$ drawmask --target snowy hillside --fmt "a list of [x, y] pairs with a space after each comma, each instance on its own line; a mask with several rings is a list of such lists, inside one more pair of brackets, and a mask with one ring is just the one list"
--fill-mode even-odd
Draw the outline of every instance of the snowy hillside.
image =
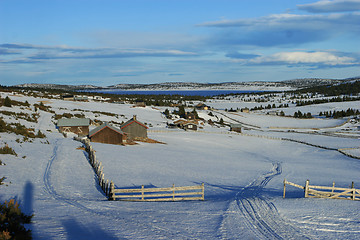
[[[209, 100], [205, 103], [215, 109], [197, 111], [203, 120], [199, 122], [199, 131], [187, 131], [167, 128], [167, 123], [171, 122], [162, 112], [168, 109], [172, 112], [178, 107], [135, 107], [131, 104], [119, 104], [99, 102], [79, 102], [40, 98], [7, 92], [0, 92], [2, 100], [7, 96], [12, 100], [30, 104], [26, 106], [1, 107], [0, 117], [7, 123], [20, 124], [45, 134], [47, 138], [27, 138], [16, 133], [0, 132], [0, 148], [8, 144], [18, 155], [1, 154], [0, 178], [5, 176], [4, 185], [0, 185], [0, 201], [18, 198], [25, 213], [34, 214], [33, 223], [26, 226], [32, 230], [34, 239], [356, 239], [360, 238], [360, 228], [359, 201], [305, 198], [302, 189], [289, 187], [283, 200], [283, 179], [302, 185], [308, 178], [313, 185], [331, 186], [334, 180], [339, 187], [349, 187], [353, 181], [356, 188], [360, 188], [360, 151], [359, 120], [324, 118], [301, 119], [288, 117], [300, 109], [304, 112], [311, 111], [314, 115], [322, 111], [351, 108], [360, 109], [360, 101], [321, 104], [301, 107], [291, 106], [283, 109], [287, 116], [273, 116], [266, 111], [242, 112], [230, 112], [224, 110], [258, 106], [255, 102], [243, 101], [238, 98]], [[94, 121], [109, 121], [120, 124], [135, 116], [148, 126], [148, 137], [164, 143], [158, 144], [141, 142], [127, 146], [92, 143], [98, 159], [103, 164], [105, 176], [114, 181], [117, 188], [151, 187], [185, 186], [205, 183], [205, 201], [171, 202], [136, 202], [108, 201], [101, 189], [80, 142], [65, 137], [56, 129], [54, 116], [66, 113], [80, 114]], [[241, 134], [229, 131], [228, 124], [241, 123], [245, 128]], [[216, 122], [223, 118], [224, 124], [209, 124], [209, 120]], [[37, 114], [36, 121], [28, 121], [31, 114]], [[36, 106], [41, 103], [49, 108], [45, 111]], [[350, 157], [342, 153], [339, 149], [355, 157]], [[273, 99], [261, 104], [272, 104]], [[9, 115], [7, 111], [19, 114]]]

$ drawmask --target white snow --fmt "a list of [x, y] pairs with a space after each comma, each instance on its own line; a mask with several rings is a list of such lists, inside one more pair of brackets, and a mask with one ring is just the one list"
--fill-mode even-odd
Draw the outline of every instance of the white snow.
[[[83, 113], [87, 117], [104, 121], [125, 121], [135, 115], [141, 121], [153, 126], [149, 128], [149, 137], [165, 143], [161, 144], [140, 143], [126, 146], [92, 143], [98, 160], [103, 163], [105, 178], [113, 180], [117, 188], [148, 186], [156, 187], [185, 186], [205, 183], [205, 201], [171, 202], [132, 202], [108, 201], [98, 184], [93, 170], [88, 162], [86, 151], [77, 148], [83, 146], [80, 142], [64, 137], [55, 128], [51, 113], [40, 111], [38, 124], [1, 115], [6, 122], [19, 122], [47, 134], [47, 139], [36, 139], [32, 142], [23, 142], [23, 136], [0, 132], [0, 147], [6, 143], [15, 150], [18, 156], [0, 155], [1, 161], [7, 165], [0, 167], [0, 177], [5, 176], [5, 185], [0, 186], [0, 201], [17, 197], [25, 213], [34, 213], [33, 223], [27, 226], [32, 230], [34, 239], [356, 239], [360, 238], [360, 228], [359, 201], [304, 198], [303, 190], [287, 186], [286, 199], [282, 199], [284, 179], [303, 185], [308, 178], [313, 185], [331, 186], [333, 181], [340, 187], [349, 187], [353, 181], [356, 188], [360, 187], [360, 160], [346, 156], [336, 149], [341, 149], [354, 156], [360, 156], [360, 142], [357, 127], [359, 123], [341, 125], [347, 120], [321, 119], [307, 120], [273, 116], [257, 113], [229, 113], [222, 110], [212, 110], [214, 117], [208, 115], [209, 111], [199, 111], [199, 115], [207, 120], [223, 118], [226, 123], [243, 123], [248, 128], [243, 134], [229, 133], [228, 127], [204, 125], [200, 131], [190, 132], [178, 129], [170, 130], [166, 128], [167, 119], [161, 113], [165, 108], [134, 108], [129, 104], [115, 104], [95, 102], [75, 102], [19, 96], [9, 94], [10, 98], [20, 101], [27, 101], [31, 104], [46, 101], [58, 115], [66, 112]], [[6, 108], [0, 110], [31, 113], [33, 109], [29, 110], [18, 107]], [[220, 100], [225, 109], [235, 106]], [[114, 113], [119, 115], [109, 116], [91, 111]], [[341, 133], [345, 127], [353, 134]], [[321, 104], [317, 110], [327, 108]], [[0, 93], [3, 98], [9, 93]], [[290, 106], [289, 111], [295, 110]]]

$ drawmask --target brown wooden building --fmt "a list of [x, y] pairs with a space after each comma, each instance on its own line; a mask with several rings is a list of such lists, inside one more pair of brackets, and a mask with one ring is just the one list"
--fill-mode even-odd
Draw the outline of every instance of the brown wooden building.
[[132, 119], [128, 120], [128, 121], [121, 125], [121, 130], [127, 134], [128, 139], [132, 140], [136, 138], [147, 138], [147, 131], [148, 127], [144, 124], [138, 121], [136, 117], [136, 115], [134, 115]]
[[73, 133], [77, 134], [81, 136], [85, 136], [89, 134], [89, 131], [90, 119], [84, 118], [72, 118], [66, 119], [68, 118], [61, 118], [63, 119], [59, 119], [57, 123], [57, 127], [58, 127], [60, 132], [65, 133]]
[[179, 128], [181, 128], [185, 130], [192, 130], [196, 131], [198, 127], [197, 125], [197, 121], [193, 120], [188, 120], [180, 119], [175, 121], [174, 121], [173, 125]]
[[94, 129], [89, 132], [89, 137], [92, 142], [96, 142], [110, 144], [124, 144], [126, 141], [127, 137], [125, 133], [120, 129], [110, 125], [107, 123], [105, 123], [100, 126]]
[[240, 133], [242, 132], [242, 127], [244, 127], [240, 124], [231, 124], [230, 127], [230, 131], [234, 131]]

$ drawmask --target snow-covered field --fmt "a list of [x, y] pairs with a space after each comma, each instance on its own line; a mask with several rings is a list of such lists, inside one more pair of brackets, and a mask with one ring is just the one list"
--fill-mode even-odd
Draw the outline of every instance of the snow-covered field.
[[[27, 226], [32, 230], [34, 239], [360, 239], [360, 206], [358, 201], [305, 198], [302, 190], [288, 186], [286, 194], [287, 198], [283, 199], [283, 182], [285, 178], [289, 181], [303, 185], [308, 178], [313, 185], [331, 186], [334, 180], [339, 187], [348, 187], [355, 181], [355, 187], [360, 188], [360, 160], [343, 155], [336, 149], [345, 149], [350, 154], [360, 157], [359, 122], [351, 123], [341, 119], [314, 119], [306, 120], [260, 114], [231, 113], [223, 111], [220, 105], [226, 108], [243, 104], [220, 101], [211, 103], [219, 110], [213, 110], [214, 118], [208, 115], [209, 111], [199, 111], [199, 115], [207, 119], [223, 118], [226, 123], [242, 123], [249, 126], [244, 134], [230, 133], [227, 127], [205, 125], [196, 132], [165, 128], [167, 120], [161, 112], [166, 108], [134, 108], [129, 104], [116, 104], [92, 102], [75, 102], [19, 96], [1, 92], [2, 99], [8, 95], [12, 99], [33, 104], [44, 100], [58, 114], [69, 112], [73, 113], [84, 113], [88, 118], [119, 122], [125, 121], [135, 115], [150, 126], [148, 136], [166, 144], [141, 143], [125, 146], [92, 143], [98, 159], [102, 162], [106, 178], [113, 180], [117, 188], [148, 186], [163, 187], [205, 184], [205, 201], [171, 202], [132, 202], [108, 201], [98, 184], [85, 152], [79, 148], [81, 143], [63, 136], [54, 126], [51, 112], [39, 111], [40, 117], [36, 124], [0, 114], [8, 122], [18, 122], [46, 133], [47, 139], [36, 139], [32, 142], [23, 142], [22, 136], [0, 132], [0, 147], [7, 143], [19, 155], [0, 155], [1, 161], [7, 165], [0, 166], [0, 177], [5, 176], [5, 185], [0, 186], [0, 201], [16, 197], [26, 213], [34, 213], [33, 223]], [[34, 109], [15, 106], [10, 109], [3, 106], [1, 110], [32, 113]], [[337, 107], [346, 109], [350, 104], [353, 108], [359, 104], [338, 102]], [[311, 106], [323, 110], [328, 108], [321, 104]], [[115, 117], [93, 111], [115, 113]], [[296, 111], [294, 106], [287, 111]]]

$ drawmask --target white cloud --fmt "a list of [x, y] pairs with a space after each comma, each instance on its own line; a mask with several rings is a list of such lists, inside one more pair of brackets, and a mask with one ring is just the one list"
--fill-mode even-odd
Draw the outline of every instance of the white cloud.
[[285, 64], [314, 65], [337, 66], [342, 66], [358, 64], [357, 59], [352, 57], [346, 56], [340, 56], [334, 53], [322, 51], [314, 52], [301, 52], [297, 51], [295, 52], [281, 52], [268, 56], [263, 56], [255, 58], [250, 60], [249, 63], [258, 64]]
[[355, 11], [360, 10], [360, 0], [331, 0], [333, 1], [327, 0], [324, 0], [309, 4], [297, 5], [298, 8], [305, 11], [317, 13], [324, 12], [338, 12]]

